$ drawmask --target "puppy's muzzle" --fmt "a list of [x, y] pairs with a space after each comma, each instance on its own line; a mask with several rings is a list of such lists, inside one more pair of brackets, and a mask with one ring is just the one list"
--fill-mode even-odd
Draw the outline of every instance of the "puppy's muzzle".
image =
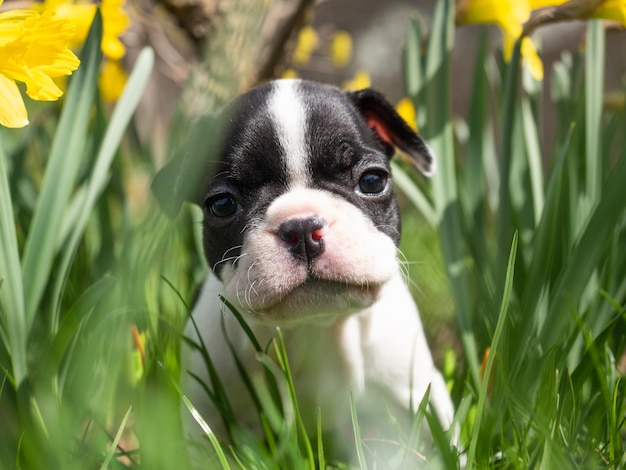
[[327, 226], [326, 220], [318, 215], [302, 218], [293, 218], [281, 223], [278, 229], [278, 235], [287, 245], [289, 250], [293, 256], [309, 263], [322, 254], [324, 250], [324, 232]]

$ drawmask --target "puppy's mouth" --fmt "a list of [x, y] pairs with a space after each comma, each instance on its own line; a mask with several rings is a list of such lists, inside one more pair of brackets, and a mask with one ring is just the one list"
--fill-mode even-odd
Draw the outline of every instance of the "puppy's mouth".
[[376, 283], [358, 284], [326, 279], [311, 274], [300, 284], [285, 292], [275, 295], [267, 296], [250, 312], [257, 320], [274, 324], [278, 323], [282, 325], [310, 322], [324, 322], [340, 318], [362, 310], [372, 305], [378, 297], [382, 285]]

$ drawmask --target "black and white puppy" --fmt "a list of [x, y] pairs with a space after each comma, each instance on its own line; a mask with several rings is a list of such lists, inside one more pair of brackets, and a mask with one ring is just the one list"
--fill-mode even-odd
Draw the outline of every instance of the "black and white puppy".
[[[253, 429], [260, 424], [241, 378], [223, 331], [245, 367], [253, 374], [261, 368], [251, 343], [230, 311], [218, 300], [221, 294], [237, 308], [263, 346], [275, 335], [275, 325], [282, 327], [300, 407], [313, 415], [321, 407], [323, 423], [328, 427], [340, 426], [350, 419], [348, 400], [350, 391], [363, 414], [387, 413], [389, 409], [408, 410], [410, 403], [419, 404], [430, 384], [430, 405], [446, 429], [451, 424], [454, 410], [442, 376], [433, 363], [416, 307], [407, 287], [397, 256], [400, 233], [399, 212], [391, 181], [390, 159], [397, 148], [407, 155], [424, 175], [433, 174], [436, 164], [428, 148], [380, 94], [370, 89], [354, 92], [301, 80], [277, 80], [252, 89], [230, 105], [218, 126], [221, 139], [200, 167], [208, 169], [181, 170], [180, 163], [166, 170], [177, 176], [160, 179], [160, 191], [168, 180], [174, 190], [199, 203], [204, 211], [204, 251], [212, 272], [203, 287], [192, 315], [219, 375], [238, 421]], [[189, 372], [209, 383], [203, 357], [196, 351], [183, 353], [183, 385], [190, 399], [218, 435], [224, 435], [223, 423], [205, 390]], [[190, 323], [185, 334], [197, 341], [196, 329]], [[195, 179], [200, 186], [198, 194], [189, 179]]]

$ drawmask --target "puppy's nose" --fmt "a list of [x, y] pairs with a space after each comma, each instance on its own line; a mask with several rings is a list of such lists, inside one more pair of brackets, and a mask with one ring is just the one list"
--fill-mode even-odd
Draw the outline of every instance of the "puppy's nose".
[[281, 224], [278, 229], [278, 234], [281, 239], [286, 242], [290, 250], [293, 255], [304, 260], [311, 261], [322, 253], [324, 249], [323, 229], [328, 224], [322, 217], [316, 216], [302, 218], [293, 218], [286, 221]]

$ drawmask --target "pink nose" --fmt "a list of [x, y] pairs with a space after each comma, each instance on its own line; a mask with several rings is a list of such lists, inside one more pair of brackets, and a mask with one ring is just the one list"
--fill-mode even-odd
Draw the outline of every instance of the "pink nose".
[[304, 218], [293, 218], [286, 221], [281, 224], [278, 229], [278, 236], [287, 244], [288, 248], [294, 256], [303, 260], [310, 262], [317, 257], [323, 252], [324, 248], [323, 230], [327, 225], [326, 220], [318, 216], [312, 216]]

